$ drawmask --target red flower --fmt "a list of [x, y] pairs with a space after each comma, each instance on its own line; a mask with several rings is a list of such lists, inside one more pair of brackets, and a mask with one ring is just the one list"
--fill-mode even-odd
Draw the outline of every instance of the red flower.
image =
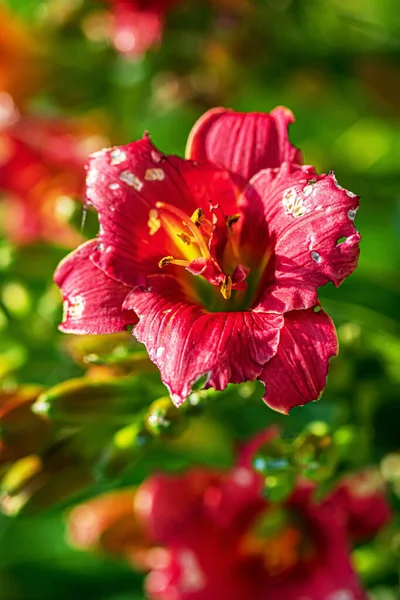
[[90, 152], [104, 144], [105, 138], [97, 133], [95, 128], [84, 123], [70, 123], [57, 120], [47, 120], [34, 117], [19, 117], [13, 112], [15, 119], [0, 131], [0, 192], [4, 197], [5, 227], [7, 235], [18, 245], [39, 240], [75, 247], [83, 238], [66, 223], [70, 211], [73, 206], [71, 199], [81, 196], [84, 186], [84, 164]]
[[164, 26], [165, 15], [168, 9], [179, 0], [107, 0], [113, 5], [112, 38], [116, 49], [122, 53], [134, 56], [139, 56], [145, 52], [151, 47], [161, 42]]
[[359, 237], [353, 222], [359, 199], [339, 186], [333, 174], [317, 175], [312, 167], [298, 165], [300, 154], [288, 141], [287, 126], [294, 118], [286, 108], [277, 108], [270, 114], [242, 114], [217, 108], [204, 115], [190, 135], [187, 151], [188, 160], [160, 154], [146, 137], [137, 142], [97, 153], [90, 160], [87, 184], [87, 202], [99, 211], [100, 235], [63, 260], [54, 278], [62, 290], [66, 308], [61, 330], [78, 333], [112, 333], [139, 319], [133, 334], [146, 345], [150, 358], [156, 363], [176, 405], [189, 395], [193, 381], [206, 374], [207, 386], [222, 390], [229, 382], [236, 383], [257, 378], [266, 384], [268, 405], [286, 414], [293, 407], [318, 398], [325, 384], [329, 358], [338, 351], [334, 324], [318, 305], [317, 288], [332, 280], [337, 287], [357, 266]]
[[[129, 490], [103, 496], [75, 509], [70, 517], [70, 536], [77, 546], [102, 548], [108, 553], [123, 555], [138, 567], [150, 570], [146, 583], [148, 595], [154, 600], [273, 600], [280, 598], [287, 600], [362, 600], [366, 598], [351, 564], [350, 555], [351, 542], [376, 533], [391, 517], [380, 482], [365, 473], [350, 477], [319, 504], [313, 500], [314, 484], [299, 482], [291, 497], [281, 505], [270, 504], [262, 497], [262, 480], [250, 467], [249, 462], [243, 460], [228, 473], [195, 468], [182, 475], [156, 475], [147, 480], [137, 490], [131, 490], [131, 508], [127, 502]], [[360, 494], [359, 478], [371, 482]]]

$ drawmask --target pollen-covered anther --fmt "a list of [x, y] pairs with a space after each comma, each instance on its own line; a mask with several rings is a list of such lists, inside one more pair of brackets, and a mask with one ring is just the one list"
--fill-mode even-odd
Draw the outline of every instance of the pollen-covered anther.
[[152, 208], [149, 212], [149, 217], [147, 225], [148, 225], [150, 235], [152, 236], [153, 235], [158, 231], [161, 226], [161, 222], [159, 218], [158, 211]]
[[190, 265], [190, 261], [186, 260], [178, 259], [176, 259], [172, 256], [166, 256], [161, 259], [158, 264], [159, 268], [163, 268], [164, 266], [172, 264], [178, 266], [180, 266], [186, 268]]
[[240, 218], [240, 215], [238, 214], [233, 214], [235, 215], [226, 216], [226, 223], [231, 232], [232, 230], [232, 226], [236, 223], [237, 223]]
[[203, 209], [199, 208], [197, 208], [194, 212], [190, 218], [190, 219], [197, 227], [201, 226], [205, 219], [205, 217]]
[[168, 264], [170, 264], [174, 259], [174, 257], [172, 256], [165, 256], [160, 260], [158, 264], [159, 268], [162, 268]]
[[225, 275], [224, 279], [220, 287], [220, 290], [222, 295], [226, 300], [230, 299], [232, 291], [232, 279], [229, 275]]
[[181, 232], [176, 235], [185, 243], [185, 244], [190, 245], [192, 240], [191, 241], [191, 237], [187, 234], [183, 232]]

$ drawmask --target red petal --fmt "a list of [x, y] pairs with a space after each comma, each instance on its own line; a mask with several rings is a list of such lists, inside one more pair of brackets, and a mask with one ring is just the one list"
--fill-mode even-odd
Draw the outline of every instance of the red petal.
[[352, 474], [343, 479], [338, 492], [338, 499], [341, 499], [343, 503], [343, 508], [346, 514], [349, 534], [355, 541], [360, 541], [373, 536], [388, 523], [392, 515], [385, 492], [385, 488], [383, 479], [380, 473], [377, 469], [366, 469], [364, 471]]
[[227, 169], [236, 175], [236, 183], [242, 188], [256, 173], [263, 169], [279, 167], [284, 161], [302, 163], [302, 158], [298, 150], [290, 144], [288, 137], [288, 125], [294, 122], [294, 117], [290, 110], [284, 107], [278, 107], [269, 113], [241, 113], [222, 108], [217, 108], [210, 110], [199, 119], [193, 128], [189, 137], [186, 152], [186, 157], [197, 160], [208, 160], [219, 166]]
[[265, 367], [259, 379], [265, 383], [267, 393], [264, 398], [265, 402], [273, 409], [286, 414], [295, 406], [303, 405], [308, 402], [318, 399], [325, 386], [328, 369], [328, 359], [337, 354], [338, 346], [335, 327], [329, 316], [321, 310], [317, 312], [311, 309], [304, 311], [295, 311], [285, 315], [285, 322], [282, 329], [277, 353]]
[[196, 468], [179, 475], [156, 474], [144, 481], [138, 488], [135, 503], [135, 511], [139, 519], [145, 526], [150, 536], [158, 543], [173, 544], [180, 542], [189, 543], [192, 532], [198, 519], [193, 519], [193, 507], [195, 506], [200, 514], [203, 493], [206, 488], [219, 480], [217, 474], [210, 470]]
[[[271, 256], [267, 267], [268, 271], [262, 285], [260, 306], [265, 310], [277, 312], [308, 308], [317, 302], [317, 288], [331, 281], [337, 286], [356, 268], [358, 260], [360, 235], [355, 228], [353, 222], [359, 203], [358, 197], [338, 186], [333, 174], [317, 176], [311, 167], [296, 168], [286, 163], [279, 171], [266, 170], [258, 174], [244, 193], [246, 199], [243, 206], [262, 201], [269, 232]], [[341, 237], [346, 239], [340, 242]]]
[[124, 146], [104, 150], [91, 156], [87, 181], [87, 201], [98, 210], [101, 228], [99, 236], [99, 250], [93, 256], [94, 261], [112, 277], [128, 285], [143, 284], [145, 275], [159, 272], [158, 262], [165, 256], [172, 255], [175, 248], [161, 226], [151, 236], [148, 224], [150, 211], [160, 201], [173, 205], [183, 211], [190, 217], [197, 208], [201, 208], [210, 216], [210, 200], [215, 199], [223, 208], [226, 214], [233, 214], [237, 208], [233, 185], [227, 172], [208, 164], [197, 165], [174, 156], [167, 157], [160, 154], [151, 143], [147, 136], [141, 140]]
[[219, 390], [224, 389], [228, 383], [236, 383], [255, 379], [260, 373], [264, 364], [275, 354], [279, 339], [279, 331], [284, 318], [280, 315], [250, 312], [207, 313], [204, 308], [187, 299], [184, 291], [175, 278], [167, 275], [149, 276], [150, 291], [132, 290], [123, 307], [135, 310], [140, 320], [134, 331], [135, 337], [146, 345], [150, 358], [160, 369], [163, 381], [168, 387], [175, 404], [180, 405], [190, 393], [192, 384], [203, 374], [207, 374], [207, 385]]
[[122, 310], [122, 303], [131, 289], [112, 279], [94, 265], [90, 258], [97, 244], [97, 240], [91, 240], [79, 247], [61, 261], [54, 275], [54, 280], [61, 289], [65, 307], [63, 321], [59, 328], [65, 333], [86, 334], [106, 334], [118, 332], [124, 330], [128, 324], [136, 324], [137, 318], [133, 311]]

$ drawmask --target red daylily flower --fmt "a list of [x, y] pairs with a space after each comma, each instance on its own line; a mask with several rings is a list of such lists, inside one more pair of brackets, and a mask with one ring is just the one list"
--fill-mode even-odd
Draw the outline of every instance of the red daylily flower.
[[67, 224], [69, 212], [73, 206], [71, 198], [79, 198], [84, 188], [85, 171], [84, 166], [89, 154], [103, 145], [106, 138], [98, 134], [97, 129], [90, 124], [43, 119], [36, 117], [18, 117], [18, 113], [9, 114], [14, 118], [0, 130], [0, 193], [4, 198], [4, 225], [7, 236], [15, 243], [22, 244], [38, 241], [45, 241], [68, 246], [75, 246], [83, 241], [82, 237]]
[[160, 44], [164, 28], [165, 15], [171, 6], [180, 0], [107, 0], [113, 7], [111, 36], [115, 47], [119, 52], [133, 56], [140, 56], [152, 46]]
[[375, 534], [391, 518], [381, 482], [369, 472], [349, 476], [327, 497], [318, 504], [313, 498], [315, 485], [301, 480], [292, 495], [281, 505], [267, 503], [262, 494], [262, 478], [252, 470], [248, 461], [243, 459], [228, 473], [196, 468], [181, 475], [156, 475], [148, 479], [136, 490], [126, 490], [102, 496], [73, 510], [69, 523], [70, 539], [81, 548], [99, 548], [108, 553], [125, 556], [134, 565], [150, 572], [146, 581], [147, 594], [154, 600], [232, 600], [274, 600], [281, 598], [288, 600], [364, 600], [366, 596], [352, 567], [350, 556], [350, 543]]
[[353, 224], [359, 198], [339, 187], [333, 174], [319, 176], [311, 166], [299, 166], [300, 154], [288, 141], [287, 128], [293, 117], [289, 110], [280, 107], [268, 114], [242, 114], [220, 109], [209, 111], [196, 125], [189, 138], [186, 159], [159, 154], [147, 136], [136, 142], [97, 153], [89, 160], [86, 201], [98, 210], [101, 229], [97, 240], [92, 240], [64, 259], [54, 276], [66, 301], [62, 331], [77, 333], [112, 333], [138, 321], [133, 334], [146, 345], [150, 358], [156, 363], [176, 405], [180, 405], [190, 393], [193, 382], [203, 375], [207, 377], [206, 386], [221, 390], [228, 384], [259, 378], [267, 386], [266, 403], [285, 414], [290, 408], [318, 398], [325, 385], [329, 358], [337, 353], [337, 340], [334, 325], [318, 304], [317, 288], [331, 280], [337, 287], [357, 266], [359, 236]]

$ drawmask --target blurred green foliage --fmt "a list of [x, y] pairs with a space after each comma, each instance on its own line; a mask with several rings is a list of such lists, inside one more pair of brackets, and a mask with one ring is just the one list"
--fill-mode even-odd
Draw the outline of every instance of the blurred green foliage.
[[[144, 385], [135, 373], [147, 362], [142, 350], [128, 337], [74, 339], [56, 332], [61, 310], [59, 295], [51, 280], [56, 265], [67, 249], [40, 244], [18, 248], [5, 239], [0, 242], [0, 377], [4, 386], [36, 383], [52, 389], [38, 398], [39, 410], [62, 424], [64, 437], [53, 442], [68, 448], [68, 459], [81, 466], [88, 457], [97, 465], [72, 499], [61, 495], [61, 503], [36, 516], [0, 517], [0, 600], [61, 600], [73, 597], [100, 600], [142, 599], [141, 579], [122, 564], [75, 552], [64, 541], [63, 513], [73, 502], [117, 486], [138, 483], [159, 464], [170, 470], [196, 462], [227, 467], [233, 457], [232, 440], [244, 439], [262, 427], [279, 422], [287, 447], [264, 454], [263, 468], [268, 478], [275, 477], [271, 500], [291, 492], [291, 468], [300, 470], [328, 486], [344, 470], [382, 462], [388, 454], [400, 452], [400, 194], [399, 166], [400, 147], [400, 16], [398, 0], [254, 0], [244, 12], [233, 0], [230, 10], [213, 3], [185, 0], [168, 15], [163, 45], [134, 60], [123, 59], [103, 40], [90, 39], [90, 15], [99, 7], [94, 0], [70, 2], [66, 0], [7, 0], [11, 8], [23, 18], [42, 44], [40, 57], [46, 68], [46, 79], [28, 102], [30, 110], [48, 116], [101, 115], [113, 144], [129, 142], [148, 130], [162, 151], [183, 154], [187, 136], [196, 118], [209, 107], [222, 105], [245, 111], [267, 111], [281, 103], [291, 108], [298, 122], [290, 128], [292, 141], [304, 151], [305, 161], [323, 172], [333, 168], [340, 183], [361, 196], [361, 208], [355, 220], [363, 236], [359, 269], [337, 290], [322, 288], [320, 300], [337, 324], [342, 352], [333, 362], [323, 400], [293, 410], [290, 418], [273, 413], [261, 403], [261, 386], [249, 383], [216, 396], [194, 397], [192, 410], [201, 416], [181, 415], [190, 421], [182, 437], [164, 436], [175, 416], [160, 403], [148, 411], [148, 403], [166, 395], [155, 371]], [[395, 524], [385, 537], [355, 551], [356, 563], [375, 600], [396, 600], [398, 587], [400, 540]], [[64, 381], [81, 376], [88, 368], [109, 369], [108, 376], [129, 376], [134, 382], [130, 395], [103, 387], [99, 413], [106, 418], [106, 426], [88, 418], [92, 411], [74, 403]], [[400, 475], [391, 480], [393, 506], [400, 511]], [[97, 383], [89, 378], [75, 384], [85, 388], [84, 400], [89, 405], [95, 397], [86, 390]], [[106, 384], [122, 390], [125, 379]], [[329, 439], [328, 446], [318, 447], [320, 436]], [[297, 462], [285, 468], [286, 455]], [[145, 427], [150, 413], [152, 426]]]

